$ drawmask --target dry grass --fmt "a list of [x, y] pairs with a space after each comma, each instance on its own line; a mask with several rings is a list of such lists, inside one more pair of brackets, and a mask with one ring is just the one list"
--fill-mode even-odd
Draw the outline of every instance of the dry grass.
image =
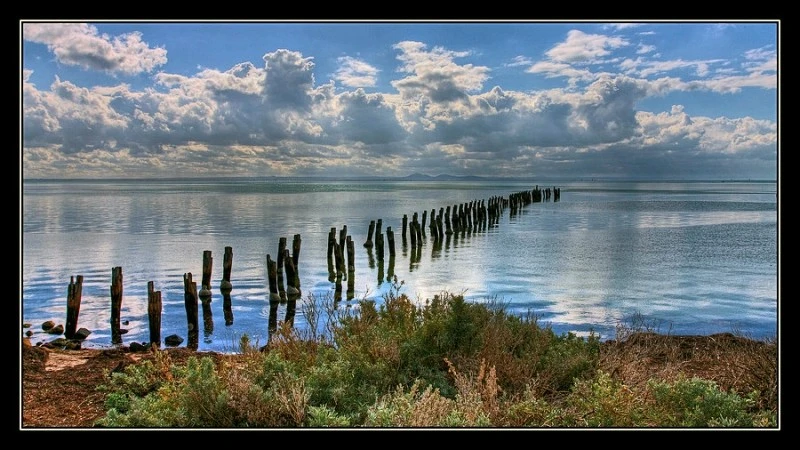
[[628, 334], [623, 340], [608, 341], [603, 344], [599, 364], [600, 369], [610, 373], [612, 377], [631, 387], [643, 387], [649, 379], [656, 378], [666, 381], [676, 380], [681, 375], [702, 378], [716, 382], [724, 391], [734, 390], [743, 395], [755, 390], [759, 392], [759, 408], [777, 411], [778, 391], [778, 351], [776, 342], [754, 340], [726, 333], [703, 336], [677, 336], [663, 335], [650, 332]]

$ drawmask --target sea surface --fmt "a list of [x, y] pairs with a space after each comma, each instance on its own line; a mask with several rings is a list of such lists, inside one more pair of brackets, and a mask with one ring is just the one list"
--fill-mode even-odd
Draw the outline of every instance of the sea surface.
[[[270, 301], [266, 257], [277, 259], [279, 239], [285, 236], [290, 251], [295, 234], [302, 238], [297, 267], [302, 288], [293, 320], [294, 328], [319, 331], [321, 321], [309, 314], [308, 304], [316, 302], [318, 311], [358, 312], [360, 300], [380, 301], [391, 292], [403, 293], [421, 304], [442, 293], [463, 294], [469, 301], [491, 303], [512, 313], [534, 318], [557, 333], [596, 334], [602, 339], [614, 339], [620, 329], [633, 326], [670, 334], [708, 334], [729, 332], [759, 339], [777, 338], [780, 323], [778, 193], [777, 182], [662, 182], [581, 180], [515, 181], [322, 180], [267, 178], [263, 179], [27, 181], [22, 182], [21, 233], [21, 322], [31, 326], [33, 344], [56, 338], [40, 328], [44, 321], [66, 324], [67, 287], [73, 277], [84, 277], [77, 327], [92, 331], [83, 347], [112, 347], [110, 291], [113, 267], [123, 267], [123, 295], [121, 314], [123, 344], [149, 341], [147, 286], [150, 280], [162, 296], [161, 338], [174, 334], [188, 340], [183, 276], [190, 272], [200, 288], [205, 250], [212, 254], [211, 301], [205, 315], [201, 306], [198, 350], [236, 352], [244, 334], [253, 343], [265, 344], [269, 338]], [[481, 229], [453, 234], [438, 246], [433, 244], [428, 219], [421, 246], [402, 239], [402, 218], [458, 205], [536, 189], [560, 188], [560, 199], [527, 204], [513, 216], [507, 207], [497, 223]], [[333, 303], [335, 288], [327, 257], [329, 231], [335, 227], [337, 240], [344, 225], [355, 244], [353, 292], [346, 293], [349, 280], [343, 282], [343, 300]], [[382, 264], [375, 250], [363, 247], [373, 219], [394, 230], [396, 256], [390, 261], [387, 241]], [[220, 286], [225, 248], [232, 247], [231, 294], [232, 323], [226, 323]], [[286, 301], [273, 311], [278, 323], [286, 321]]]

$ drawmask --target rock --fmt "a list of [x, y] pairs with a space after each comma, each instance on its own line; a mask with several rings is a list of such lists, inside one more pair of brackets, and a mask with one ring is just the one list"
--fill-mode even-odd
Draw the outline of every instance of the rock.
[[129, 330], [127, 329], [120, 329], [120, 334], [125, 334], [129, 332]]
[[132, 342], [130, 345], [130, 351], [135, 352], [139, 352], [146, 351], [150, 348], [149, 347], [141, 343], [136, 342]]
[[64, 332], [64, 328], [62, 324], [59, 324], [59, 325], [52, 327], [47, 330], [47, 333], [50, 334], [58, 335], [63, 333]]
[[22, 327], [25, 328], [30, 328], [32, 325], [29, 323], [23, 323]]
[[47, 348], [64, 348], [68, 343], [70, 341], [65, 338], [61, 337], [59, 338], [53, 339], [55, 340], [49, 342], [45, 342], [45, 343], [41, 345]]
[[127, 326], [128, 324], [129, 326], [129, 322], [128, 320], [124, 320], [123, 322], [122, 320], [122, 324]]
[[27, 330], [25, 334], [28, 338], [29, 337], [33, 335], [33, 332], [30, 330]]
[[80, 341], [69, 340], [64, 346], [65, 351], [66, 350], [80, 350], [82, 346]]
[[173, 334], [174, 335], [167, 336], [164, 341], [167, 346], [176, 346], [180, 345], [183, 341], [183, 340], [184, 339], [177, 335]]
[[91, 331], [85, 328], [82, 328], [78, 329], [73, 337], [73, 339], [79, 340], [83, 340], [87, 338], [91, 333]]
[[55, 323], [51, 320], [47, 320], [49, 321], [43, 322], [41, 326], [44, 331], [47, 331], [55, 327]]

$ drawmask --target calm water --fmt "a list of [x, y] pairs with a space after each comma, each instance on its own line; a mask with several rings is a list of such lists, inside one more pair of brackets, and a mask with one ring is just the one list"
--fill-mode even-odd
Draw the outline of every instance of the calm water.
[[[235, 351], [243, 334], [262, 344], [268, 339], [269, 298], [266, 271], [266, 254], [276, 260], [279, 237], [302, 236], [299, 270], [303, 297], [331, 298], [335, 285], [328, 279], [327, 244], [329, 229], [345, 226], [356, 245], [354, 300], [339, 302], [339, 307], [356, 309], [359, 298], [379, 301], [390, 288], [388, 251], [383, 267], [363, 245], [372, 219], [394, 229], [397, 251], [392, 271], [403, 284], [400, 291], [421, 302], [441, 292], [462, 293], [471, 301], [503, 303], [510, 312], [534, 315], [558, 333], [597, 333], [604, 339], [614, 338], [616, 326], [635, 320], [674, 334], [742, 333], [755, 338], [775, 337], [778, 332], [778, 240], [776, 182], [547, 182], [561, 188], [561, 200], [530, 204], [512, 218], [507, 208], [498, 225], [482, 231], [454, 236], [437, 250], [427, 236], [416, 259], [401, 240], [402, 217], [459, 204], [534, 189], [535, 183], [505, 182], [319, 182], [255, 180], [191, 181], [114, 181], [24, 182], [22, 201], [22, 322], [31, 323], [34, 343], [53, 339], [39, 327], [46, 319], [65, 324], [67, 287], [72, 276], [83, 275], [84, 279], [78, 326], [92, 331], [84, 347], [111, 347], [109, 291], [113, 266], [123, 267], [123, 343], [148, 341], [147, 281], [163, 293], [162, 338], [174, 334], [188, 338], [182, 276], [189, 271], [200, 286], [204, 250], [213, 252], [211, 325], [200, 332], [199, 350]], [[233, 325], [225, 325], [220, 285], [225, 246], [233, 247], [232, 284]], [[309, 325], [299, 301], [294, 326]], [[279, 321], [285, 314], [284, 304], [278, 310]]]

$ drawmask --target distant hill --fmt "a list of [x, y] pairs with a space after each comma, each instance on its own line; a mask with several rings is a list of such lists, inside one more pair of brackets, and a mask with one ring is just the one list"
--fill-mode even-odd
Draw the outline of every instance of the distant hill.
[[398, 177], [399, 180], [418, 181], [474, 181], [485, 180], [485, 177], [477, 176], [459, 176], [455, 175], [441, 174], [434, 176], [429, 175], [421, 173], [414, 173], [404, 177]]

